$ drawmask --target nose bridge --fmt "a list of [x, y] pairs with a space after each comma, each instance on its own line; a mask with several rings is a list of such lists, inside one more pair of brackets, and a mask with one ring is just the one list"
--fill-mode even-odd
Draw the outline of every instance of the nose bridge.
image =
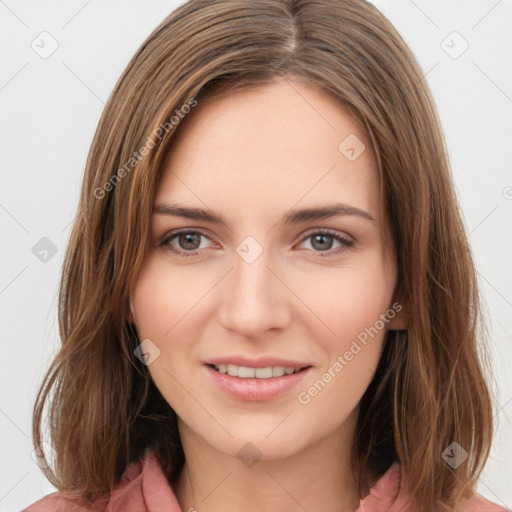
[[223, 320], [225, 327], [238, 331], [248, 337], [255, 337], [267, 330], [276, 327], [282, 327], [287, 318], [286, 297], [283, 284], [275, 276], [272, 262], [271, 251], [266, 249], [252, 237], [247, 237], [236, 248], [236, 252], [233, 256], [233, 269], [226, 284], [223, 299]]

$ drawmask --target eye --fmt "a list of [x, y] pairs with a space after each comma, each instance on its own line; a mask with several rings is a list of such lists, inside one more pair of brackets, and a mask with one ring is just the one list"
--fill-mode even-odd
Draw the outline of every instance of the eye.
[[[338, 232], [326, 229], [326, 230], [317, 231], [309, 234], [304, 238], [302, 239], [302, 243], [311, 238], [311, 245], [314, 251], [328, 254], [319, 254], [323, 257], [339, 254], [345, 251], [354, 245], [354, 241], [341, 236]], [[333, 241], [340, 243], [339, 247], [332, 251]]]
[[[312, 251], [325, 254], [318, 254], [322, 257], [335, 255], [343, 252], [354, 245], [354, 241], [342, 236], [336, 231], [326, 229], [310, 233], [302, 239], [301, 244], [307, 240], [311, 239]], [[172, 234], [168, 236], [161, 242], [161, 246], [165, 247], [180, 256], [187, 257], [197, 255], [200, 249], [206, 248], [202, 243], [201, 238], [208, 240], [210, 239], [200, 231], [184, 230]], [[338, 248], [332, 249], [334, 241], [339, 244]]]
[[[206, 235], [198, 231], [180, 231], [167, 237], [162, 241], [161, 245], [168, 248], [172, 251], [179, 254], [181, 256], [187, 257], [196, 255], [198, 250], [204, 248], [201, 243], [201, 237], [207, 239]], [[177, 249], [176, 244], [179, 246]], [[173, 244], [173, 241], [177, 243]]]

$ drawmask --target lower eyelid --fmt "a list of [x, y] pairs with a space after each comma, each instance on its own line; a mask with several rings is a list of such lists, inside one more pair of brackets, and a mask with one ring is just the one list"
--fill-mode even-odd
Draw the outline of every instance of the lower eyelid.
[[164, 238], [161, 243], [161, 246], [168, 247], [172, 251], [181, 255], [193, 255], [200, 251], [204, 249], [197, 249], [194, 251], [189, 251], [182, 249], [177, 249], [171, 246], [171, 242], [175, 239], [182, 235], [189, 234], [194, 234], [211, 241], [210, 237], [203, 233], [199, 231], [187, 230], [189, 231], [181, 231], [172, 233]]
[[323, 251], [312, 251], [315, 253], [326, 256], [339, 254], [339, 253], [351, 248], [355, 242], [338, 234], [326, 231], [319, 231], [311, 233], [302, 238], [301, 243], [303, 243], [314, 236], [321, 235], [327, 236], [332, 238], [341, 244], [340, 246], [334, 249], [330, 249]]
[[347, 243], [354, 243], [347, 237], [343, 237], [343, 236], [336, 233], [332, 233], [321, 231], [317, 232], [311, 233], [305, 236], [302, 240], [303, 241], [317, 235], [323, 235], [331, 237], [336, 240], [340, 242]]
[[[329, 255], [338, 253], [350, 248], [354, 245], [354, 241], [344, 237], [337, 233], [319, 230], [319, 231], [312, 232], [306, 235], [301, 239], [300, 244], [316, 235], [323, 235], [328, 236], [339, 242], [341, 246], [335, 249], [331, 249], [324, 251], [311, 251], [320, 255]], [[161, 246], [168, 247], [170, 251], [183, 256], [193, 256], [205, 249], [197, 249], [194, 251], [189, 251], [182, 249], [176, 249], [169, 243], [181, 235], [188, 234], [195, 234], [211, 241], [209, 236], [199, 231], [190, 230], [188, 231], [181, 231], [173, 233], [165, 237], [161, 243]]]

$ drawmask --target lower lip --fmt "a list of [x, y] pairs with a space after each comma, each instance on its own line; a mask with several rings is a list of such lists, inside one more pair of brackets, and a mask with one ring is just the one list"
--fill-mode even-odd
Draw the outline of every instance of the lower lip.
[[283, 376], [266, 379], [233, 377], [227, 374], [220, 373], [208, 365], [204, 365], [212, 381], [223, 391], [235, 399], [249, 401], [263, 401], [273, 399], [297, 386], [312, 369], [312, 367], [307, 368], [297, 373]]

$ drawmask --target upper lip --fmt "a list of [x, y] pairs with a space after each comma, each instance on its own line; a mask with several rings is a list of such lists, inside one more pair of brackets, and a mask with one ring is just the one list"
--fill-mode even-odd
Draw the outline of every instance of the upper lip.
[[254, 359], [242, 356], [226, 356], [224, 357], [218, 357], [209, 359], [203, 364], [211, 364], [217, 365], [224, 364], [232, 364], [240, 366], [255, 368], [263, 368], [276, 366], [291, 367], [301, 369], [312, 365], [311, 364], [297, 361], [270, 356], [261, 357]]

